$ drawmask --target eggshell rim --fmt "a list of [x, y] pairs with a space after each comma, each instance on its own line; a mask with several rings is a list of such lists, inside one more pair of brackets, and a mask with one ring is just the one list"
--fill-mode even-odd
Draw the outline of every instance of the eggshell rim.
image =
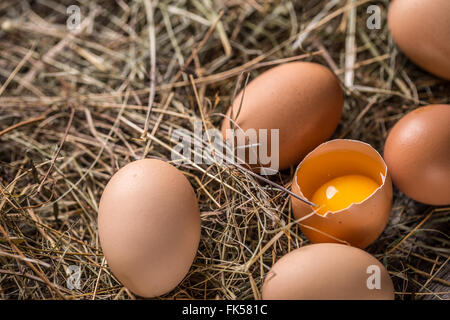
[[322, 143], [315, 148], [306, 155], [298, 165], [295, 171], [294, 176], [293, 182], [298, 188], [301, 194], [300, 196], [307, 197], [303, 193], [297, 181], [297, 174], [299, 169], [305, 160], [313, 153], [318, 149], [325, 146], [325, 145], [339, 141], [361, 144], [365, 145], [372, 149], [379, 157], [384, 167], [384, 173], [382, 176], [382, 181], [381, 185], [377, 188], [367, 197], [363, 200], [359, 202], [355, 202], [344, 208], [337, 211], [328, 211], [323, 215], [319, 213], [311, 205], [312, 213], [321, 217], [326, 218], [330, 214], [340, 214], [354, 206], [360, 205], [372, 197], [380, 190], [384, 187], [388, 173], [388, 167], [380, 153], [368, 143], [359, 140], [349, 139], [333, 139]]

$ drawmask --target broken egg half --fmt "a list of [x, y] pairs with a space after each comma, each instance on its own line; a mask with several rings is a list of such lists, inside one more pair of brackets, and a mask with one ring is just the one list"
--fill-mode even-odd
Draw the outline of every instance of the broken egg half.
[[356, 247], [365, 248], [379, 237], [388, 222], [392, 203], [392, 184], [386, 164], [380, 154], [368, 144], [360, 141], [343, 139], [336, 139], [324, 143], [320, 145], [306, 156], [296, 169], [292, 183], [292, 191], [296, 194], [313, 202], [316, 206], [309, 205], [291, 196], [294, 219], [299, 220], [300, 229], [311, 242], [315, 243], [332, 242], [349, 244]]

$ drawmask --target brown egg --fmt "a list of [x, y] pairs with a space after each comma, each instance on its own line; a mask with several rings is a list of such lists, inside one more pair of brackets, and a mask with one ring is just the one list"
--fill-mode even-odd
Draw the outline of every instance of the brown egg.
[[312, 244], [292, 251], [275, 263], [267, 275], [262, 290], [262, 297], [266, 300], [394, 300], [394, 290], [392, 282], [386, 269], [377, 259], [361, 249], [341, 244]]
[[[337, 79], [331, 71], [322, 65], [306, 62], [294, 62], [284, 64], [273, 68], [263, 73], [248, 84], [242, 101], [242, 90], [236, 97], [231, 108], [227, 112], [228, 117], [233, 113], [233, 120], [238, 115], [236, 125], [243, 130], [236, 129], [236, 135], [253, 128], [258, 131], [258, 142], [271, 150], [271, 132], [268, 132], [266, 137], [260, 135], [258, 129], [279, 129], [279, 168], [283, 169], [296, 164], [310, 151], [332, 135], [341, 117], [343, 106], [343, 92]], [[226, 129], [230, 129], [230, 121], [226, 118], [222, 124], [222, 134], [226, 138]], [[258, 164], [267, 167], [268, 165], [258, 157]], [[241, 147], [245, 143], [236, 143]], [[241, 99], [243, 104], [240, 109]]]
[[129, 289], [136, 294], [143, 297], [152, 297], [164, 294], [175, 288], [184, 278], [191, 266], [198, 247], [200, 235], [200, 214], [195, 194], [190, 184], [186, 178], [178, 169], [163, 161], [150, 159], [145, 159], [130, 163], [118, 171], [108, 183], [104, 191], [99, 204], [98, 225], [101, 245], [108, 264], [115, 276]]
[[426, 70], [440, 77], [450, 80], [450, 0], [395, 0], [390, 3], [388, 14], [388, 23], [393, 39], [402, 51], [414, 62]]
[[384, 153], [385, 160], [389, 167], [394, 184], [409, 197], [420, 202], [433, 205], [450, 205], [450, 105], [430, 105], [424, 107], [420, 107], [409, 113], [396, 123], [389, 133], [385, 146]]
[[291, 196], [293, 214], [296, 220], [301, 219], [299, 223], [301, 231], [313, 243], [329, 242], [346, 243], [363, 249], [376, 240], [386, 226], [389, 218], [392, 202], [392, 183], [385, 163], [379, 153], [368, 144], [360, 141], [343, 139], [337, 139], [323, 143], [305, 157], [298, 166], [292, 182], [292, 191], [298, 195], [309, 200], [319, 206], [313, 207]]

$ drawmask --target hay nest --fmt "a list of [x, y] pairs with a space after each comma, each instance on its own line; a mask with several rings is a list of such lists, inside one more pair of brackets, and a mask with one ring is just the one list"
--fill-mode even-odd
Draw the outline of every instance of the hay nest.
[[[108, 269], [99, 244], [96, 220], [99, 198], [111, 175], [129, 162], [146, 156], [169, 160], [175, 142], [169, 137], [175, 129], [184, 128], [191, 132], [196, 121], [209, 128], [218, 127], [236, 89], [240, 89], [246, 74], [252, 79], [271, 66], [294, 60], [312, 61], [326, 65], [338, 75], [346, 91], [344, 115], [334, 136], [363, 140], [382, 152], [388, 130], [406, 113], [420, 105], [449, 102], [449, 84], [419, 69], [396, 49], [386, 25], [387, 0], [377, 2], [382, 11], [381, 29], [370, 30], [366, 26], [368, 1], [258, 1], [179, 0], [175, 1], [94, 1], [80, 0], [75, 3], [81, 10], [80, 26], [69, 31], [67, 7], [75, 1], [36, 0], [32, 1], [5, 0], [0, 3], [0, 268], [0, 299], [132, 299], [137, 298], [119, 283]], [[177, 288], [161, 299], [259, 299], [262, 282], [271, 265], [287, 252], [309, 243], [292, 220], [289, 197], [285, 192], [259, 180], [238, 168], [214, 163], [210, 165], [177, 164], [196, 189], [202, 214], [202, 236], [197, 256], [187, 277]], [[380, 238], [366, 250], [383, 262], [393, 279], [398, 299], [449, 299], [449, 229], [450, 207], [436, 208], [416, 203], [396, 190], [390, 221]], [[71, 266], [80, 266], [82, 275], [79, 289], [68, 286]], [[293, 168], [269, 179], [289, 189]], [[351, 2], [356, 5], [356, 15], [352, 14]]]

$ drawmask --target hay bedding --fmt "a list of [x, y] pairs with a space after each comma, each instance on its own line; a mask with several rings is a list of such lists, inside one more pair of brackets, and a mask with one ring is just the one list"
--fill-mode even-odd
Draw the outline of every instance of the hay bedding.
[[[290, 60], [314, 61], [328, 66], [345, 82], [346, 73], [351, 85], [345, 87], [346, 97], [344, 115], [334, 136], [363, 140], [381, 151], [389, 128], [406, 113], [417, 106], [432, 103], [449, 103], [449, 84], [419, 69], [397, 50], [386, 27], [387, 1], [376, 1], [382, 10], [382, 29], [373, 31], [366, 28], [368, 1], [359, 1], [355, 17], [351, 15], [346, 1], [220, 1], [200, 0], [160, 1], [150, 10], [151, 1], [7, 1], [0, 2], [0, 136], [0, 299], [136, 299], [113, 277], [106, 264], [99, 245], [96, 223], [97, 204], [103, 189], [111, 175], [127, 163], [144, 156], [169, 160], [174, 142], [169, 138], [174, 129], [185, 128], [192, 132], [195, 121], [202, 121], [207, 128], [217, 127], [235, 92], [243, 87], [248, 73], [251, 80], [270, 66]], [[197, 257], [186, 279], [164, 299], [259, 299], [261, 283], [270, 266], [287, 252], [308, 243], [292, 220], [288, 194], [239, 170], [214, 163], [210, 165], [178, 164], [196, 190], [202, 214], [202, 235]], [[449, 248], [448, 226], [450, 207], [434, 208], [414, 202], [396, 190], [390, 222], [382, 235], [368, 250], [385, 264], [393, 279], [398, 299], [448, 299], [450, 277], [448, 264]], [[67, 7], [72, 4], [81, 7], [81, 29], [71, 32], [66, 28]], [[68, 289], [71, 264], [81, 267], [80, 289]], [[294, 169], [272, 176], [271, 181], [288, 188]], [[345, 70], [345, 60], [349, 61], [345, 41], [354, 41], [357, 54], [349, 69]], [[149, 105], [148, 132], [143, 136]], [[354, 25], [356, 32], [353, 38], [350, 25]]]

